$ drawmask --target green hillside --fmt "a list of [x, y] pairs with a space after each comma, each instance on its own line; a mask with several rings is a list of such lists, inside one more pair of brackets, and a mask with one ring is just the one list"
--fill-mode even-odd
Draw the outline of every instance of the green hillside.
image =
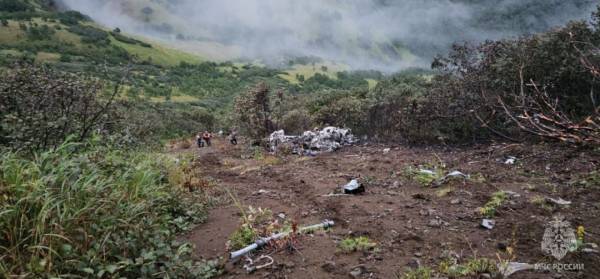
[[16, 60], [25, 59], [38, 62], [71, 63], [87, 63], [91, 61], [100, 63], [119, 64], [131, 62], [136, 63], [147, 63], [159, 66], [172, 66], [184, 62], [196, 63], [202, 61], [200, 57], [169, 48], [153, 42], [147, 43], [122, 33], [118, 30], [108, 30], [90, 21], [86, 16], [74, 11], [64, 12], [58, 12], [53, 10], [52, 6], [43, 5], [43, 1], [3, 1], [0, 7], [0, 18], [2, 22], [0, 26], [0, 61], [4, 63]]

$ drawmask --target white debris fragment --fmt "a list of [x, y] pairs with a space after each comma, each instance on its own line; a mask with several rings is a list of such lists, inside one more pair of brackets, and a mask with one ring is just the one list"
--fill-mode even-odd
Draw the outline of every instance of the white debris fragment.
[[490, 219], [483, 219], [481, 225], [483, 227], [490, 230], [494, 228], [495, 224], [495, 221]]
[[435, 175], [435, 172], [431, 170], [425, 169], [421, 169], [420, 168], [419, 173], [429, 175]]
[[383, 150], [383, 154], [387, 154], [392, 150], [390, 148], [386, 148]]
[[505, 278], [517, 272], [526, 270], [530, 270], [535, 268], [535, 266], [530, 264], [524, 263], [514, 262], [510, 262], [506, 264], [498, 264], [498, 269], [503, 276]]
[[505, 164], [510, 165], [516, 164], [515, 163], [517, 159], [517, 158], [513, 156], [510, 156], [506, 159]]
[[357, 194], [365, 192], [365, 187], [355, 179], [353, 179], [347, 184], [343, 187], [343, 189], [345, 194]]
[[469, 175], [467, 175], [459, 171], [454, 171], [450, 173], [444, 178], [458, 177], [462, 177], [466, 179], [470, 178], [469, 177]]
[[572, 202], [570, 201], [565, 200], [561, 198], [557, 199], [551, 198], [546, 198], [547, 201], [554, 204], [562, 206], [567, 206], [572, 204]]

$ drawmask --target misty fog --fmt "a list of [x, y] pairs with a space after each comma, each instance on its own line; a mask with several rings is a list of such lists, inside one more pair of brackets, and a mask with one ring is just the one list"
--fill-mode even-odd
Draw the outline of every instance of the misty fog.
[[125, 32], [142, 35], [166, 42], [172, 45], [219, 59], [259, 59], [270, 64], [283, 63], [290, 56], [314, 56], [348, 65], [354, 68], [392, 71], [414, 66], [427, 66], [434, 55], [446, 51], [454, 41], [478, 41], [519, 35], [529, 32], [541, 31], [574, 19], [587, 18], [595, 4], [592, 0], [559, 1], [555, 0], [514, 0], [492, 1], [454, 0], [308, 0], [301, 1], [285, 0], [60, 0], [67, 8], [81, 11], [100, 23], [110, 27], [118, 27]]

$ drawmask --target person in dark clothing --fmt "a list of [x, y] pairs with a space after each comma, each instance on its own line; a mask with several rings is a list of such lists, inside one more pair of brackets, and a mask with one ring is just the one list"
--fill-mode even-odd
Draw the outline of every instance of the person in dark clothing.
[[199, 132], [196, 138], [198, 148], [200, 148], [204, 147], [204, 142], [200, 133]]
[[234, 129], [229, 136], [230, 142], [233, 145], [237, 145], [237, 133]]

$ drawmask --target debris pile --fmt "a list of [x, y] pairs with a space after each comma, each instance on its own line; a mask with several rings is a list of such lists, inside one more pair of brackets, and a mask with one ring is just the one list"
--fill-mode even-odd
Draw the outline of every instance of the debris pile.
[[346, 129], [334, 127], [327, 127], [321, 130], [306, 131], [300, 136], [292, 136], [286, 135], [284, 130], [274, 131], [269, 138], [269, 144], [271, 152], [277, 152], [281, 147], [285, 146], [292, 150], [292, 154], [309, 155], [313, 155], [320, 152], [332, 152], [340, 148], [345, 145], [350, 145], [359, 142], [353, 134], [352, 134], [350, 129]]

